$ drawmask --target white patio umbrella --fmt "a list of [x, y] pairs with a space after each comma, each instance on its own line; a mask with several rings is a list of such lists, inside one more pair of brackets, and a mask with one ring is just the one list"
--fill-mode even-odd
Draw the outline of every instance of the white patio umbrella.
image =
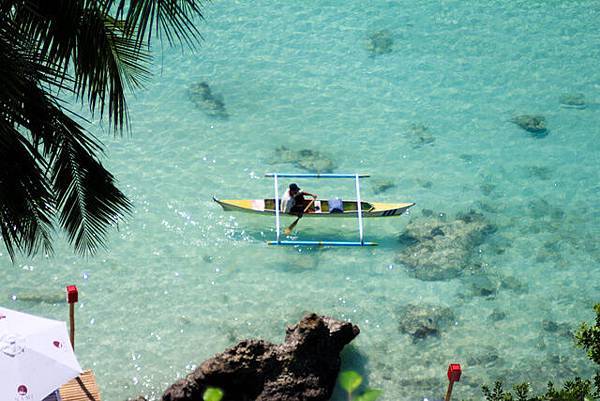
[[73, 352], [65, 322], [43, 318], [0, 307], [0, 400], [17, 401], [40, 401], [62, 385], [80, 374], [82, 370]]

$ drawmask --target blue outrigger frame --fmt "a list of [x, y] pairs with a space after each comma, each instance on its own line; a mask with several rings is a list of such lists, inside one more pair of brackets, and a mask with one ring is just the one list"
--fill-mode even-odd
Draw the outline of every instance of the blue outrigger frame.
[[[366, 174], [320, 174], [300, 173], [296, 174], [284, 173], [269, 173], [264, 176], [274, 178], [275, 206], [276, 240], [266, 242], [270, 245], [312, 246], [377, 246], [376, 242], [365, 242], [363, 232], [363, 221], [361, 200], [360, 193], [360, 178], [370, 177]], [[357, 211], [359, 231], [359, 241], [327, 241], [305, 240], [301, 241], [285, 240], [281, 240], [280, 207], [280, 203], [278, 181], [279, 177], [286, 178], [351, 178], [355, 180], [357, 207]]]

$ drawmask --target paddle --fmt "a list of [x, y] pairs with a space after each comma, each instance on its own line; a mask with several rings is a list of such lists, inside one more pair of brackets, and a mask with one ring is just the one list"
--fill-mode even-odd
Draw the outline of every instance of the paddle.
[[305, 208], [302, 214], [298, 216], [298, 218], [289, 226], [285, 228], [284, 233], [286, 235], [290, 235], [293, 229], [297, 224], [307, 210], [311, 207], [315, 200], [315, 198], [313, 198], [308, 204]]

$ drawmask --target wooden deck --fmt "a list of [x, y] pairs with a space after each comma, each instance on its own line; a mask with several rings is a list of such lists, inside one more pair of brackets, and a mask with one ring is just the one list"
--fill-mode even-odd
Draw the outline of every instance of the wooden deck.
[[79, 376], [71, 380], [62, 386], [59, 391], [59, 397], [54, 393], [45, 398], [43, 401], [101, 401], [100, 394], [94, 374], [91, 370], [86, 370]]

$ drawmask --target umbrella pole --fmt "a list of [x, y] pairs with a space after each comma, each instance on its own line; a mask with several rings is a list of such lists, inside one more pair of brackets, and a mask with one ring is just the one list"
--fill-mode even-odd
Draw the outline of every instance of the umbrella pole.
[[75, 312], [74, 308], [75, 304], [78, 300], [78, 291], [76, 285], [67, 286], [67, 301], [69, 304], [69, 311], [70, 333], [70, 341], [74, 351], [75, 337]]

